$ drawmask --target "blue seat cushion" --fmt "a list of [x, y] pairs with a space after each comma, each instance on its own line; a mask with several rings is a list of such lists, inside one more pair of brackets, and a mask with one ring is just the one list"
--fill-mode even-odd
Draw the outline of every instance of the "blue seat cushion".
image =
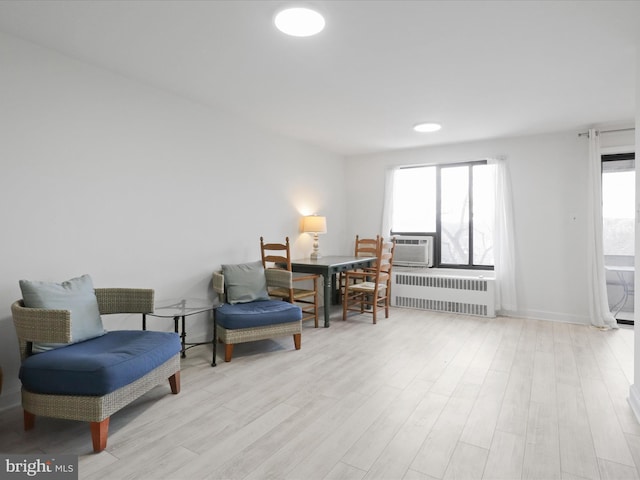
[[217, 324], [227, 329], [231, 330], [236, 329], [258, 327], [282, 323], [286, 323], [300, 321], [302, 317], [301, 308], [285, 301], [277, 300], [266, 300], [246, 303], [230, 304], [225, 304], [219, 307], [215, 310], [216, 320]]
[[19, 375], [24, 388], [32, 393], [101, 396], [116, 390], [140, 378], [162, 364], [181, 351], [180, 337], [175, 333], [150, 331], [111, 331], [100, 337], [33, 355], [25, 359], [21, 366]]

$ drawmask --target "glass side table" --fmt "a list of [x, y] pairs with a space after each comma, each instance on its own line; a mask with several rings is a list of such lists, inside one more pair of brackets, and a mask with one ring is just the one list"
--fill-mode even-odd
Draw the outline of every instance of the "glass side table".
[[[213, 348], [212, 361], [212, 366], [216, 366], [217, 335], [215, 321], [215, 316], [211, 314], [213, 325], [213, 340], [211, 341], [192, 343], [186, 342], [186, 317], [207, 312], [212, 312], [221, 304], [217, 301], [210, 301], [205, 299], [189, 298], [160, 301], [154, 307], [154, 312], [143, 314], [142, 319], [142, 328], [146, 331], [146, 317], [150, 316], [162, 318], [173, 318], [174, 322], [174, 331], [180, 335], [182, 344], [181, 357], [186, 358], [186, 350], [195, 346], [211, 343]], [[181, 329], [179, 332], [179, 322], [181, 318]]]

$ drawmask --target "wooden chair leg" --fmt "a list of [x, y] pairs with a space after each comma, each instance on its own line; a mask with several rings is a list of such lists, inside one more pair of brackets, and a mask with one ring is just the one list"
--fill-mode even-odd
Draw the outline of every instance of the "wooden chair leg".
[[177, 395], [180, 391], [180, 371], [177, 372], [173, 374], [170, 378], [169, 376], [169, 381], [172, 393]]
[[90, 427], [92, 439], [93, 449], [95, 453], [97, 453], [105, 449], [107, 444], [107, 438], [108, 434], [109, 422], [110, 418], [108, 417], [100, 422], [90, 422]]
[[347, 312], [348, 300], [349, 300], [348, 296], [348, 292], [345, 286], [345, 292], [342, 301], [343, 312], [342, 319], [344, 321], [346, 321], [347, 316]]
[[32, 413], [25, 410], [23, 412], [24, 426], [24, 430], [27, 431], [33, 429], [35, 424], [35, 415]]
[[301, 333], [297, 333], [293, 335], [294, 341], [295, 349], [298, 350], [301, 348]]
[[230, 362], [232, 357], [233, 351], [233, 344], [225, 344], [225, 362]]

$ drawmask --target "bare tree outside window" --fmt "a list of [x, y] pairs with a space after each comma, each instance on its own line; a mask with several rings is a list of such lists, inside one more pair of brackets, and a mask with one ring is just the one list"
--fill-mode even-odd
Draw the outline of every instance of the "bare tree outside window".
[[440, 261], [445, 264], [460, 265], [465, 265], [469, 263], [469, 166], [450, 167], [441, 169], [441, 254]]

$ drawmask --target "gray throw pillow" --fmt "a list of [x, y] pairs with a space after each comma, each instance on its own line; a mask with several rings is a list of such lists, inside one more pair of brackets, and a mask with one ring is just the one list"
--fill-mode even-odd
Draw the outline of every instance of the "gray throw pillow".
[[[60, 283], [22, 280], [19, 282], [25, 307], [32, 308], [67, 310], [71, 311], [71, 327], [72, 343], [78, 342], [100, 336], [106, 333], [100, 316], [99, 309], [92, 281], [89, 275], [85, 275]], [[36, 352], [48, 350], [67, 345], [59, 343], [34, 343], [32, 351]]]
[[222, 265], [222, 270], [224, 277], [227, 302], [231, 304], [242, 303], [246, 303], [259, 300], [269, 300], [267, 289], [265, 273], [261, 261], [256, 261], [242, 264], [226, 265]]

